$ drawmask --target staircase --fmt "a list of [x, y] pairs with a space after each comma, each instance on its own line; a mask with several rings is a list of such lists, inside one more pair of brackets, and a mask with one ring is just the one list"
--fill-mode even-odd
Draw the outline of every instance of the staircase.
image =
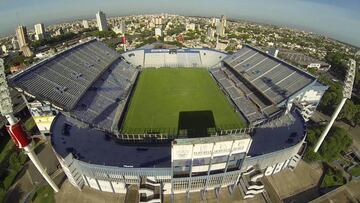
[[139, 195], [140, 203], [161, 203], [162, 201], [162, 190], [161, 183], [158, 183], [146, 177], [141, 177], [141, 180], [139, 190]]
[[252, 198], [257, 194], [263, 193], [264, 191], [264, 186], [262, 182], [259, 180], [264, 176], [263, 173], [261, 171], [253, 167], [252, 167], [247, 170], [247, 171], [243, 173], [238, 183], [241, 194], [244, 199]]

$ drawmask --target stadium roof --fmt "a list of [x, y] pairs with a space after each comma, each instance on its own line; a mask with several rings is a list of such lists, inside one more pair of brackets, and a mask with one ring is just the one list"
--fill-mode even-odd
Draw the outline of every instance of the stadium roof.
[[[119, 144], [109, 135], [102, 131], [84, 126], [75, 119], [67, 117], [60, 113], [59, 113], [52, 123], [51, 131], [52, 135], [52, 144], [55, 150], [60, 156], [65, 157], [71, 152], [77, 159], [89, 163], [103, 165], [117, 166], [121, 167], [126, 166], [152, 168], [171, 167], [171, 148], [170, 143], [158, 145], [154, 144], [134, 146], [134, 145]], [[72, 127], [68, 129], [68, 133], [64, 133], [64, 128], [65, 124], [71, 125]]]
[[91, 85], [113, 62], [121, 56], [118, 53], [96, 40], [91, 40], [66, 50], [54, 56], [34, 65], [19, 73], [9, 78], [10, 85], [17, 87], [23, 90], [27, 93], [42, 101], [48, 101], [57, 107], [68, 111], [74, 108], [78, 101], [81, 97]]
[[288, 148], [292, 146], [297, 144], [303, 140], [306, 135], [306, 124], [301, 114], [297, 111], [293, 111], [291, 114], [294, 118], [292, 123], [290, 125], [286, 125], [275, 127], [256, 128], [252, 136], [252, 144], [249, 150], [248, 155], [252, 156], [256, 156], [269, 153]]
[[[88, 163], [111, 166], [130, 166], [136, 168], [142, 167], [147, 168], [162, 168], [171, 166], [171, 147], [170, 143], [166, 144], [156, 144], [156, 143], [137, 145], [119, 144], [109, 135], [100, 130], [89, 128], [85, 126], [75, 119], [67, 117], [60, 113], [54, 120], [51, 128], [52, 140], [52, 144], [55, 150], [60, 156], [65, 157], [71, 152], [77, 159]], [[278, 151], [296, 145], [304, 139], [306, 127], [305, 122], [298, 111], [292, 112], [293, 120], [290, 124], [282, 127], [268, 127], [255, 129], [251, 136], [252, 142], [248, 154], [250, 156], [256, 156]], [[240, 135], [231, 135], [216, 137], [211, 137], [200, 139], [177, 139], [178, 144], [201, 143], [205, 140], [221, 141], [239, 138], [237, 139], [249, 138], [245, 133]], [[67, 133], [64, 132], [65, 124], [70, 125]]]
[[281, 60], [267, 54], [253, 47], [246, 45], [236, 53], [223, 60], [229, 66], [236, 71], [243, 81], [246, 84], [261, 94], [274, 104], [278, 104], [287, 99], [294, 94], [316, 81], [315, 77]]

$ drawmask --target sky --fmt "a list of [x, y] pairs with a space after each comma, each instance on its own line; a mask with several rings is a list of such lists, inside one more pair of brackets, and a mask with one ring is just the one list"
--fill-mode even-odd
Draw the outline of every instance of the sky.
[[137, 14], [171, 13], [183, 15], [210, 16], [219, 16], [223, 14], [229, 18], [233, 18], [296, 28], [314, 32], [320, 34], [360, 47], [360, 0], [61, 0], [0, 0], [0, 35], [2, 36], [14, 33], [17, 25], [22, 24], [32, 27], [35, 23], [43, 22], [46, 26], [50, 24], [74, 19], [87, 18], [95, 18], [95, 14], [98, 10], [102, 10], [109, 16], [117, 16]]

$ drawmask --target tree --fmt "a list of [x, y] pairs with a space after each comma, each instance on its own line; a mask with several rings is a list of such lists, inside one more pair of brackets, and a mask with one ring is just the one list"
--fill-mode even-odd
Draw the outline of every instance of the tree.
[[344, 81], [346, 73], [347, 69], [348, 69], [346, 64], [344, 63], [344, 59], [348, 58], [346, 56], [346, 55], [340, 52], [329, 52], [325, 57], [326, 62], [330, 64], [332, 68], [330, 70], [333, 75], [337, 78]]
[[321, 156], [317, 153], [314, 152], [314, 147], [323, 129], [323, 126], [315, 126], [313, 127], [308, 129], [306, 140], [308, 144], [308, 146], [305, 152], [304, 156], [304, 160], [311, 162], [319, 160], [321, 160]]
[[95, 31], [87, 33], [86, 32], [86, 36], [91, 36], [103, 38], [108, 37], [116, 37], [116, 33], [114, 31], [110, 30], [108, 31]]
[[339, 115], [340, 120], [341, 119], [344, 119], [352, 125], [354, 125], [354, 124], [353, 120], [358, 113], [359, 109], [351, 100], [347, 100], [346, 103], [342, 109]]
[[170, 36], [175, 34], [176, 35], [177, 35], [183, 32], [184, 30], [185, 32], [185, 25], [178, 25], [178, 26], [171, 29], [167, 31], [167, 34]]
[[346, 130], [340, 127], [336, 126], [332, 127], [328, 135], [325, 139], [318, 153], [313, 152], [315, 146], [322, 132], [323, 132], [324, 126], [320, 126], [315, 124], [309, 128], [306, 139], [308, 146], [304, 155], [304, 160], [311, 162], [313, 161], [322, 160], [329, 162], [334, 160], [339, 157], [341, 151], [345, 151], [349, 148], [352, 143], [352, 139], [348, 136]]
[[356, 70], [356, 73], [354, 82], [354, 86], [353, 86], [355, 91], [358, 93], [360, 93], [360, 71]]
[[3, 202], [6, 195], [6, 190], [0, 187], [0, 202]]
[[335, 82], [323, 75], [321, 75], [318, 79], [319, 79], [319, 81], [329, 86], [329, 88], [325, 93], [322, 98], [319, 105], [319, 110], [324, 113], [328, 115], [331, 115], [334, 111], [336, 107], [340, 102], [342, 98], [343, 95], [342, 94], [343, 88], [341, 84], [337, 82]]
[[354, 124], [356, 125], [360, 124], [360, 107], [358, 104], [357, 107], [358, 108], [357, 112], [354, 117], [353, 120]]
[[346, 130], [342, 128], [338, 127], [333, 127], [325, 140], [322, 145], [319, 152], [322, 158], [326, 161], [331, 162], [338, 158], [340, 154], [340, 152], [345, 151], [350, 147], [352, 143], [352, 139], [348, 136]]
[[225, 51], [229, 53], [233, 53], [236, 49], [237, 48], [233, 45], [228, 45], [225, 49]]
[[331, 115], [334, 111], [336, 107], [340, 102], [342, 98], [342, 89], [332, 86], [330, 86], [330, 87], [325, 93], [322, 98], [319, 106], [319, 110], [328, 115]]
[[12, 170], [17, 171], [21, 168], [21, 164], [18, 159], [18, 157], [16, 153], [15, 153], [11, 154], [11, 155], [9, 159], [9, 168]]
[[47, 45], [52, 46], [57, 44], [62, 43], [68, 40], [72, 39], [78, 35], [72, 32], [68, 32], [61, 35], [56, 36], [48, 38], [40, 39], [42, 40], [33, 41], [31, 45], [32, 47], [36, 48]]

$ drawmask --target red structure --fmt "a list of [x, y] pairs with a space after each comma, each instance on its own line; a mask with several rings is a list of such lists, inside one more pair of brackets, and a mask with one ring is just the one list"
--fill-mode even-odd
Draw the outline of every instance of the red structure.
[[121, 42], [122, 44], [126, 44], [126, 38], [124, 34], [121, 38]]
[[22, 148], [21, 149], [27, 146], [31, 143], [31, 138], [30, 140], [24, 131], [21, 125], [20, 121], [18, 121], [18, 122], [12, 125], [8, 125], [6, 126], [7, 130], [9, 133], [12, 139], [18, 148]]

